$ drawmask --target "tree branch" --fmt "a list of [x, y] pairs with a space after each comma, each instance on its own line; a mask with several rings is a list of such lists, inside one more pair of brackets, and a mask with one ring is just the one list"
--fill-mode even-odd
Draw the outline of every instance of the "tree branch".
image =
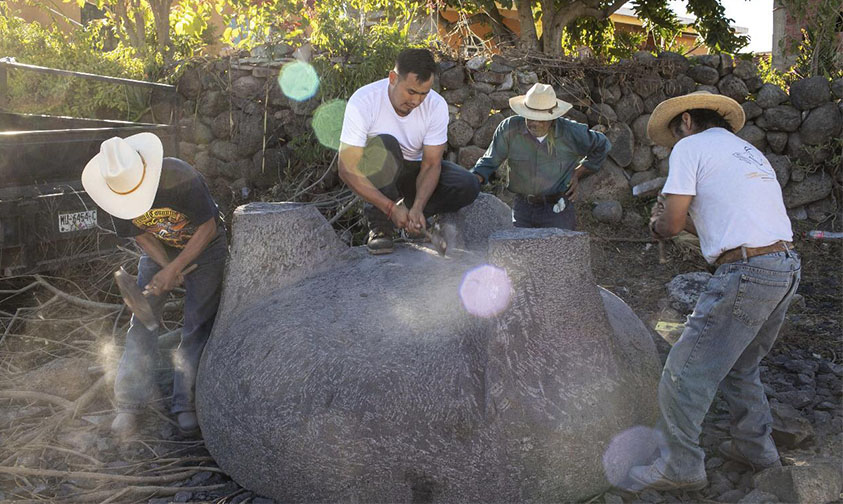
[[491, 26], [496, 36], [502, 38], [511, 40], [515, 34], [505, 25], [503, 16], [501, 14], [494, 0], [479, 0], [478, 3], [483, 8], [484, 12], [492, 21]]

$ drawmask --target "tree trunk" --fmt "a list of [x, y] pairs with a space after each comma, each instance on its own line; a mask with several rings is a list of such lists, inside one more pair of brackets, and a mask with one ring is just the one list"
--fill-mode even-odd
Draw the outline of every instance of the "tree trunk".
[[[118, 25], [122, 23], [123, 30], [116, 29], [116, 35], [127, 45], [139, 49], [143, 48], [144, 42], [143, 37], [138, 35], [136, 27], [129, 15], [127, 4], [122, 1], [117, 1], [112, 8]], [[125, 37], [123, 33], [125, 30]]]
[[159, 48], [163, 54], [165, 63], [171, 62], [173, 50], [170, 43], [169, 12], [172, 4], [172, 0], [149, 0], [155, 23], [156, 35]]
[[518, 42], [519, 49], [526, 51], [538, 51], [540, 47], [532, 12], [532, 2], [529, 0], [516, 0], [517, 12], [521, 30]]

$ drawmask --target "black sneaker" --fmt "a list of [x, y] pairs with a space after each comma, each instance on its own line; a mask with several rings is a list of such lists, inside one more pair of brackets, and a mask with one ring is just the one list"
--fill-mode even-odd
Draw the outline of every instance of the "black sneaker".
[[390, 233], [388, 234], [382, 230], [371, 230], [368, 235], [367, 246], [369, 253], [373, 254], [373, 255], [388, 254], [393, 252], [393, 241]]

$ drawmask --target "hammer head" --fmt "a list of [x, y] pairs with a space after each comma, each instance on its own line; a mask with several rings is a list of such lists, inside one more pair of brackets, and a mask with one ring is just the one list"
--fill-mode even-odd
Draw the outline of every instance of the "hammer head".
[[144, 295], [141, 289], [137, 284], [137, 277], [128, 274], [122, 267], [114, 273], [115, 281], [127, 306], [144, 326], [151, 331], [157, 330], [159, 326], [157, 317], [154, 314], [151, 306], [148, 300]]
[[447, 249], [447, 243], [442, 235], [438, 223], [429, 230], [425, 229], [424, 232], [428, 240], [429, 239], [436, 249], [440, 256], [445, 256]]

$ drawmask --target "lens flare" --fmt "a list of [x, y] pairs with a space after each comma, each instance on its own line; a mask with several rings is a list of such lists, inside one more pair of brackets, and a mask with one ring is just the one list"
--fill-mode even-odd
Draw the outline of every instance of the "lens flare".
[[279, 84], [282, 91], [288, 98], [298, 101], [303, 101], [312, 98], [318, 90], [319, 86], [319, 78], [314, 68], [308, 63], [301, 61], [295, 61], [284, 65], [281, 70], [278, 79]]
[[626, 490], [637, 490], [631, 482], [627, 480], [627, 474], [632, 467], [649, 465], [657, 458], [661, 434], [655, 429], [639, 425], [626, 430], [614, 436], [602, 457], [604, 470], [607, 480], [614, 486]]
[[386, 148], [381, 137], [377, 136], [370, 139], [367, 144], [362, 157], [358, 165], [358, 170], [376, 187], [381, 188], [385, 187], [394, 182], [396, 176], [398, 171], [398, 161], [392, 153]]
[[487, 318], [500, 314], [509, 306], [512, 292], [511, 282], [505, 270], [491, 265], [486, 264], [468, 271], [463, 278], [459, 291], [459, 296], [466, 311], [475, 316]]
[[336, 150], [339, 148], [341, 134], [344, 114], [346, 106], [346, 101], [338, 99], [321, 104], [314, 112], [312, 123], [312, 127], [319, 142], [325, 147]]

